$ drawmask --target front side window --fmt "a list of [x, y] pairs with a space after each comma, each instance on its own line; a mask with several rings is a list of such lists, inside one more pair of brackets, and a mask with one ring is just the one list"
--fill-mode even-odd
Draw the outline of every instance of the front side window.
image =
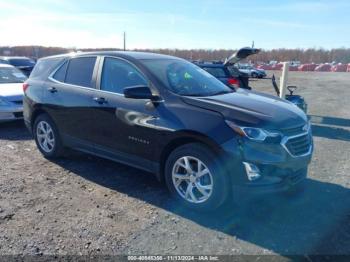
[[101, 79], [101, 90], [122, 94], [124, 89], [124, 88], [134, 86], [140, 85], [147, 86], [147, 81], [143, 76], [134, 66], [127, 62], [119, 59], [111, 58], [106, 57], [104, 61], [103, 69]]
[[212, 75], [199, 67], [187, 61], [178, 59], [148, 59], [146, 60], [140, 60], [168, 89], [177, 94], [187, 96], [209, 96], [233, 92], [235, 91], [224, 84]]
[[78, 58], [73, 58], [69, 61], [65, 79], [65, 83], [84, 87], [88, 87], [91, 88], [92, 86], [92, 78], [95, 64], [96, 60], [96, 57], [76, 57]]

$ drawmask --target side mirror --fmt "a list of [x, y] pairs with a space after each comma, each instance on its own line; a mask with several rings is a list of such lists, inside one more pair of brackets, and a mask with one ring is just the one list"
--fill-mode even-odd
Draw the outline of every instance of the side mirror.
[[146, 99], [157, 100], [159, 97], [152, 94], [149, 88], [150, 87], [140, 85], [139, 86], [135, 86], [129, 87], [124, 89], [124, 95], [126, 98], [141, 99]]

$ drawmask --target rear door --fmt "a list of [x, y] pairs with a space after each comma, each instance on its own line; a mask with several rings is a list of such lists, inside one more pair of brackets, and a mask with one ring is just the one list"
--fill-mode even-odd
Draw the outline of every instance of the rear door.
[[153, 168], [142, 160], [152, 158], [157, 141], [157, 130], [155, 125], [158, 114], [156, 108], [149, 99], [137, 99], [125, 98], [123, 92], [124, 88], [140, 85], [148, 86], [149, 82], [139, 69], [126, 60], [113, 57], [106, 57], [101, 59], [98, 89], [94, 91], [95, 108], [94, 113], [94, 127], [93, 140], [96, 145], [96, 150], [104, 155], [108, 154], [112, 157], [117, 157], [119, 160], [126, 161], [130, 164], [134, 163], [138, 166], [147, 169]]
[[46, 84], [45, 97], [45, 101], [49, 102], [45, 105], [47, 110], [57, 125], [63, 140], [73, 147], [84, 148], [93, 146], [89, 143], [93, 119], [93, 95], [96, 84], [96, 72], [98, 65], [99, 58], [96, 56], [87, 56], [85, 57], [78, 57], [72, 58], [64, 62], [52, 76], [51, 76]]

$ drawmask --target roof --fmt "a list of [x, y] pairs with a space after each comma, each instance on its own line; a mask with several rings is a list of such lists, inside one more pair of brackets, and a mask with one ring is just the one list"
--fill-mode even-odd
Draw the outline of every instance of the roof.
[[43, 59], [52, 58], [67, 57], [93, 55], [111, 56], [122, 57], [129, 58], [127, 57], [133, 58], [138, 60], [151, 59], [180, 59], [180, 58], [172, 56], [154, 53], [147, 52], [127, 51], [96, 51], [94, 52], [76, 52], [63, 54], [54, 56], [47, 57], [41, 58]]

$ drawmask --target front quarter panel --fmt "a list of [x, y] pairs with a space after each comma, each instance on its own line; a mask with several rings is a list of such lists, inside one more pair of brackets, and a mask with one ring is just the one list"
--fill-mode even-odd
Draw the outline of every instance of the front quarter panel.
[[216, 147], [228, 140], [234, 138], [234, 133], [226, 124], [222, 115], [216, 112], [186, 104], [179, 97], [175, 97], [172, 101], [167, 101], [167, 103], [163, 103], [158, 106], [159, 117], [157, 123], [157, 127], [159, 130], [159, 151], [169, 143], [175, 139], [188, 137], [200, 139], [207, 144]]

